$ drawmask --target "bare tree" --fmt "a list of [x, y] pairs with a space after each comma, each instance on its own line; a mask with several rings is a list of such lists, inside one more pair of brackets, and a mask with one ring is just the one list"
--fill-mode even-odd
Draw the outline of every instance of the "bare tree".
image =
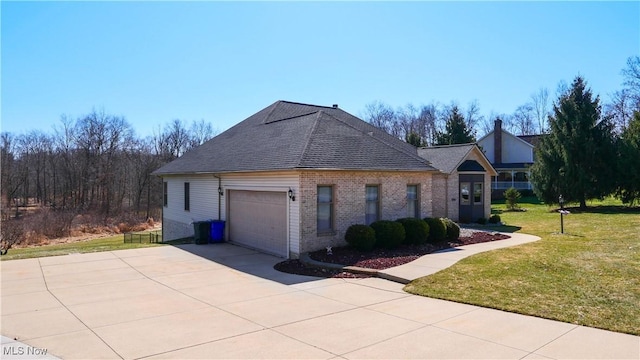
[[514, 113], [511, 118], [512, 125], [516, 130], [516, 135], [532, 135], [536, 133], [535, 122], [534, 120], [535, 114], [534, 106], [530, 103], [528, 103], [518, 107]]
[[433, 145], [435, 141], [437, 130], [437, 118], [438, 108], [436, 104], [433, 103], [429, 105], [423, 105], [420, 110], [417, 120], [416, 118], [417, 123], [418, 133], [422, 140], [423, 144], [428, 145]]
[[154, 134], [154, 146], [157, 154], [161, 155], [163, 157], [168, 161], [179, 157], [185, 153], [190, 147], [190, 138], [189, 133], [184, 123], [178, 119], [174, 119], [161, 130]]
[[190, 134], [189, 149], [191, 149], [203, 144], [204, 143], [214, 137], [218, 133], [212, 127], [211, 123], [207, 122], [203, 119], [199, 121], [193, 121], [189, 130]]
[[531, 105], [533, 109], [533, 113], [535, 117], [537, 129], [537, 132], [541, 134], [547, 132], [547, 119], [550, 114], [548, 90], [545, 88], [540, 88], [537, 92], [531, 95]]
[[17, 140], [15, 136], [11, 133], [3, 132], [0, 136], [0, 163], [2, 170], [0, 173], [1, 177], [0, 187], [2, 191], [2, 208], [5, 209], [15, 204], [14, 199], [19, 195], [19, 191], [22, 187], [25, 180], [27, 180], [27, 174], [24, 173], [24, 168], [20, 163], [18, 157], [16, 144]]
[[366, 105], [363, 116], [362, 114], [363, 119], [372, 125], [390, 134], [394, 133], [394, 126], [396, 115], [394, 110], [389, 106], [379, 101], [375, 101]]
[[621, 71], [624, 77], [623, 85], [628, 92], [628, 96], [632, 101], [635, 108], [640, 108], [640, 56], [633, 56], [627, 59], [627, 67]]
[[476, 129], [479, 123], [483, 122], [484, 118], [480, 113], [480, 108], [478, 100], [472, 100], [468, 105], [466, 111], [466, 118], [467, 128], [472, 129]]
[[623, 89], [618, 91], [617, 91], [612, 94], [611, 103], [606, 104], [604, 107], [606, 116], [611, 118], [617, 132], [621, 133], [628, 125], [633, 116], [635, 102], [630, 95], [629, 89]]
[[640, 56], [634, 56], [627, 59], [627, 67], [621, 71], [624, 78], [622, 89], [613, 93], [611, 103], [605, 105], [605, 114], [612, 119], [617, 133], [622, 133], [627, 127], [633, 116], [634, 111], [640, 111]]

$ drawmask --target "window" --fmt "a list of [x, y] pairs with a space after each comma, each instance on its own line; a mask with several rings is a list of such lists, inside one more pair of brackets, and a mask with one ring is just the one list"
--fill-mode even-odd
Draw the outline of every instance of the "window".
[[470, 187], [471, 187], [469, 182], [464, 182], [460, 184], [460, 204], [463, 205], [470, 205]]
[[366, 191], [366, 198], [365, 221], [367, 225], [369, 225], [374, 222], [380, 219], [380, 212], [379, 185], [367, 185], [365, 189]]
[[184, 184], [184, 209], [185, 211], [189, 211], [190, 209], [190, 183], [186, 182]]
[[167, 207], [166, 206], [168, 205], [168, 184], [167, 182], [163, 182], [163, 206]]
[[524, 172], [516, 172], [514, 178], [515, 181], [523, 182], [527, 182], [528, 180], [528, 174]]
[[482, 204], [483, 192], [483, 183], [474, 183], [474, 204]]
[[317, 234], [326, 233], [331, 233], [333, 230], [333, 190], [332, 186], [317, 186]]
[[407, 185], [407, 201], [408, 217], [420, 218], [419, 197], [419, 189], [418, 185]]

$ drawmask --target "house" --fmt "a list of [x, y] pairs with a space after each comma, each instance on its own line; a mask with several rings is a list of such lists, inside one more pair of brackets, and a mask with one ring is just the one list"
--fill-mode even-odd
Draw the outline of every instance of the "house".
[[439, 169], [440, 173], [434, 174], [432, 180], [434, 191], [433, 195], [434, 199], [432, 209], [432, 217], [446, 217], [463, 222], [474, 222], [481, 218], [488, 218], [491, 212], [491, 189], [489, 185], [491, 181], [497, 174], [484, 154], [476, 144], [460, 144], [419, 148], [418, 152], [420, 156], [430, 161], [431, 165]]
[[482, 149], [494, 168], [499, 175], [492, 177], [492, 189], [501, 194], [507, 189], [513, 187], [519, 190], [533, 190], [530, 180], [530, 167], [534, 162], [534, 150], [535, 146], [539, 141], [541, 135], [532, 135], [516, 136], [502, 129], [502, 120], [496, 119], [494, 125], [494, 130], [488, 133], [477, 142]]
[[[297, 258], [301, 253], [344, 244], [344, 233], [351, 224], [369, 224], [376, 220], [432, 216], [437, 212], [457, 220], [455, 208], [458, 189], [447, 191], [447, 179], [454, 185], [453, 176], [480, 175], [480, 170], [474, 163], [472, 169], [461, 168], [466, 158], [453, 160], [459, 166], [448, 172], [443, 172], [419, 154], [417, 148], [378, 129], [339, 108], [303, 104], [284, 101], [278, 101], [154, 172], [163, 178], [163, 238], [169, 240], [193, 236], [193, 221], [217, 219], [226, 221], [225, 240], [283, 257]], [[490, 164], [483, 161], [476, 151], [471, 150], [454, 154], [468, 156], [493, 174]], [[484, 218], [489, 216], [488, 205], [490, 199], [483, 191]], [[470, 185], [463, 198], [468, 199], [474, 185]], [[474, 177], [470, 183], [482, 183]]]

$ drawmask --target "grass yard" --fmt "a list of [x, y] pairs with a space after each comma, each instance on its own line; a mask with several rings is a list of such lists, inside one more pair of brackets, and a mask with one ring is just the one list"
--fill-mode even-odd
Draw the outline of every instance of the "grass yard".
[[508, 226], [502, 229], [521, 229], [516, 231], [540, 236], [542, 241], [480, 254], [464, 259], [452, 267], [435, 274], [414, 281], [406, 286], [405, 290], [411, 293], [498, 309], [614, 331], [640, 335], [640, 208], [629, 209], [612, 199], [590, 203], [590, 210], [583, 212], [573, 208], [570, 215], [564, 216], [565, 234], [560, 234], [560, 215], [547, 206], [528, 199], [521, 199], [520, 204], [527, 212], [505, 212], [505, 204], [494, 204], [493, 212], [498, 213]]
[[160, 243], [124, 243], [123, 234], [113, 236], [78, 242], [62, 244], [48, 245], [26, 248], [10, 248], [7, 254], [0, 257], [2, 261], [10, 260], [42, 257], [64, 255], [75, 253], [84, 253], [108, 251], [150, 247], [163, 246], [174, 244], [184, 243], [184, 241], [179, 241]]

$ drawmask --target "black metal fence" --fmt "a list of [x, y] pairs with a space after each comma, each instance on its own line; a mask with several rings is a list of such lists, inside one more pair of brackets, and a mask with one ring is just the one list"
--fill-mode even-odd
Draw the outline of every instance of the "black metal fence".
[[124, 233], [124, 243], [155, 243], [162, 242], [162, 233], [159, 231], [153, 231], [155, 232], [135, 233]]

